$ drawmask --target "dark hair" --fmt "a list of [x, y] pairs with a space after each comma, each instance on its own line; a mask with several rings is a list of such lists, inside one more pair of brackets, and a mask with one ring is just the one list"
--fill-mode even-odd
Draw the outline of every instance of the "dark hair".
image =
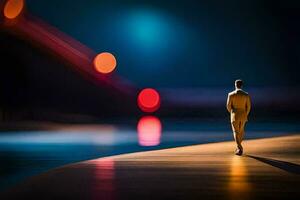
[[240, 79], [239, 79], [235, 81], [235, 84], [237, 88], [241, 88], [243, 85], [243, 81]]

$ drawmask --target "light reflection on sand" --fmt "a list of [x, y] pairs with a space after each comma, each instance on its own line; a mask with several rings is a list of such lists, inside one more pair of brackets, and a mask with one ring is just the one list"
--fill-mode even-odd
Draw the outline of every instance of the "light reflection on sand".
[[239, 199], [240, 196], [247, 197], [247, 195], [250, 199], [249, 195], [251, 190], [251, 185], [248, 179], [248, 170], [246, 166], [244, 161], [245, 157], [237, 156], [232, 156], [231, 160], [230, 161], [230, 174], [228, 186], [230, 199]]

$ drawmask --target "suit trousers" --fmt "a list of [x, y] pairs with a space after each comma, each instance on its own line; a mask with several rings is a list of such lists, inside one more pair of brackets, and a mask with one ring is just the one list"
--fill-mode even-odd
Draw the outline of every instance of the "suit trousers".
[[242, 121], [238, 120], [240, 121], [232, 121], [231, 124], [234, 138], [236, 142], [237, 146], [238, 149], [243, 150], [242, 143], [241, 145], [244, 135], [244, 130], [246, 122], [247, 121]]

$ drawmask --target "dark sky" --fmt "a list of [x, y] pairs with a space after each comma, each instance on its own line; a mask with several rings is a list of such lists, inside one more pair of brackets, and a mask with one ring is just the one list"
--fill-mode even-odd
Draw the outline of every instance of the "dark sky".
[[118, 61], [118, 67], [116, 72], [136, 83], [140, 86], [163, 87], [187, 87], [226, 86], [231, 85], [234, 79], [241, 78], [250, 86], [300, 86], [299, 76], [300, 52], [300, 30], [299, 26], [300, 14], [300, 2], [292, 0], [278, 2], [274, 1], [250, 0], [233, 0], [225, 1], [221, 0], [193, 1], [188, 0], [176, 1], [157, 1], [153, 0], [141, 1], [113, 1], [87, 0], [83, 1], [65, 0], [27, 0], [27, 10], [88, 46], [97, 52], [108, 51], [114, 54]]

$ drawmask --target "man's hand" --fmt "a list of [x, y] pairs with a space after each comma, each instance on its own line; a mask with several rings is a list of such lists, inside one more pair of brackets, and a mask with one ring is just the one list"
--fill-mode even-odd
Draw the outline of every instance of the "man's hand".
[[231, 96], [228, 94], [226, 107], [229, 113], [231, 113], [232, 107], [232, 103]]

